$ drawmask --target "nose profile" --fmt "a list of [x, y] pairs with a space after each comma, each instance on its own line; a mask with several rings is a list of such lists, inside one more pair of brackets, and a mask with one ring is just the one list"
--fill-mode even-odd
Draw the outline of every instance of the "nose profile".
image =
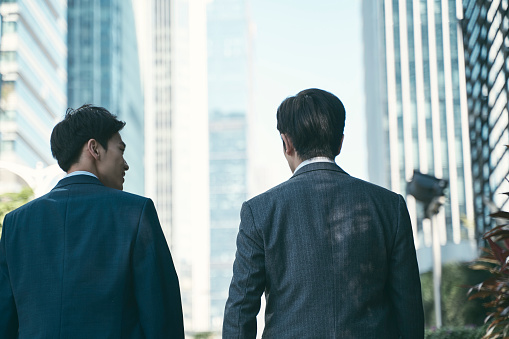
[[125, 159], [124, 161], [124, 165], [125, 171], [129, 170], [129, 166], [127, 162], [126, 161]]

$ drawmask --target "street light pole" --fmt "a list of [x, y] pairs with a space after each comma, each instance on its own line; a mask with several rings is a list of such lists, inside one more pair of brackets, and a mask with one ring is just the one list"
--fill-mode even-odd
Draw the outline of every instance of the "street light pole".
[[429, 219], [431, 223], [432, 233], [432, 247], [433, 269], [433, 287], [436, 322], [436, 327], [441, 329], [442, 323], [441, 300], [441, 279], [442, 271], [441, 248], [438, 221], [438, 215], [440, 208], [445, 201], [444, 191], [448, 183], [445, 179], [439, 179], [429, 175], [423, 174], [415, 170], [412, 180], [408, 184], [407, 189], [407, 193], [415, 197], [419, 201], [424, 203], [425, 211], [425, 217]]
[[440, 243], [438, 227], [437, 222], [437, 215], [432, 216], [432, 224], [433, 242], [432, 246], [433, 252], [433, 280], [434, 300], [434, 304], [436, 319], [436, 327], [441, 329], [442, 323], [441, 300], [441, 277], [442, 273], [441, 256], [441, 247]]

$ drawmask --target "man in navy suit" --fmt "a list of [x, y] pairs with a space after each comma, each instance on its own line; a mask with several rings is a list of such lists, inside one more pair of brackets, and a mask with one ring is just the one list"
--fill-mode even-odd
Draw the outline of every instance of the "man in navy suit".
[[129, 168], [123, 157], [126, 146], [118, 132], [126, 125], [104, 108], [86, 105], [74, 110], [68, 110], [64, 120], [56, 125], [51, 136], [52, 153], [61, 168], [68, 173], [51, 192], [22, 206], [5, 217], [0, 245], [0, 338], [170, 338], [184, 338], [183, 319], [179, 286], [171, 255], [164, 237], [153, 202], [149, 199], [122, 191], [125, 173]]
[[341, 151], [346, 110], [340, 100], [330, 93], [317, 89], [308, 89], [284, 100], [277, 111], [277, 126], [283, 142], [284, 154], [293, 173], [289, 180], [246, 202], [242, 206], [233, 276], [225, 309], [222, 338], [256, 338], [256, 316], [259, 311], [261, 294], [265, 293], [266, 305], [263, 338], [399, 338], [418, 339], [424, 337], [423, 309], [419, 275], [410, 219], [403, 197], [380, 187], [352, 177], [335, 164], [334, 159]]

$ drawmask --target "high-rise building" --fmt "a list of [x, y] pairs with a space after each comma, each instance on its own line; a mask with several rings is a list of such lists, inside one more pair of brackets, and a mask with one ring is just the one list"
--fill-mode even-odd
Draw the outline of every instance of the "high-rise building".
[[[32, 168], [49, 166], [55, 163], [50, 150], [50, 134], [55, 123], [61, 119], [67, 106], [66, 88], [67, 82], [66, 60], [67, 56], [66, 36], [67, 32], [67, 9], [65, 1], [51, 0], [45, 1], [12, 0], [0, 2], [0, 13], [2, 17], [0, 60], [0, 71], [2, 79], [0, 106], [0, 160], [6, 163], [22, 165]], [[1, 191], [17, 191], [20, 187], [28, 184], [10, 171], [0, 170]]]
[[509, 170], [509, 153], [506, 146], [509, 142], [509, 38], [509, 1], [505, 0], [489, 1], [481, 1], [463, 0], [464, 18], [461, 22], [465, 53], [465, 69], [468, 110], [469, 116], [475, 210], [475, 217], [478, 237], [494, 226], [495, 220], [488, 215], [499, 209], [507, 210], [508, 198], [504, 193], [509, 191], [509, 185], [506, 180]]
[[138, 51], [132, 1], [114, 0], [92, 0], [88, 1], [68, 0], [68, 86], [67, 90], [69, 107], [77, 108], [86, 103], [104, 107], [127, 123], [121, 134], [127, 146], [125, 157], [130, 168], [126, 175], [125, 191], [144, 195], [145, 178], [144, 163], [144, 108], [140, 77]]
[[145, 126], [145, 194], [154, 200], [162, 227], [168, 242], [171, 243], [172, 197], [172, 169], [171, 94], [171, 13], [169, 0], [134, 0], [133, 4], [135, 9], [136, 29], [138, 37], [140, 65], [142, 77], [142, 85], [144, 94]]
[[[147, 145], [147, 195], [155, 201], [165, 233], [170, 246], [180, 281], [186, 332], [191, 335], [201, 332], [220, 332], [235, 251], [235, 239], [238, 231], [240, 206], [247, 197], [247, 119], [249, 107], [249, 39], [246, 0], [175, 0], [139, 1], [135, 2], [141, 53], [143, 86], [145, 94]], [[167, 219], [160, 216], [163, 209], [167, 210]]]
[[210, 330], [209, 307], [210, 292], [209, 275], [210, 242], [209, 219], [209, 170], [208, 155], [209, 141], [208, 137], [207, 84], [207, 45], [206, 22], [206, 0], [178, 0], [172, 2], [172, 30], [171, 34], [172, 48], [171, 86], [172, 137], [173, 153], [172, 162], [173, 204], [172, 208], [173, 214], [172, 223], [173, 233], [172, 242], [180, 278], [185, 321], [188, 331], [195, 333]]
[[462, 13], [461, 0], [364, 0], [363, 5], [365, 65], [366, 110], [368, 125], [368, 161], [370, 180], [405, 196], [413, 223], [416, 247], [421, 271], [429, 270], [431, 266], [431, 222], [424, 218], [424, 209], [412, 196], [406, 195], [406, 186], [413, 176], [414, 170], [448, 180], [449, 184], [446, 202], [437, 217], [443, 261], [458, 260], [468, 260], [476, 256], [472, 182], [464, 74], [462, 39], [457, 17]]
[[191, 334], [210, 331], [209, 300], [209, 193], [207, 72], [206, 0], [137, 0], [135, 4], [139, 40], [146, 114], [146, 195], [154, 200], [165, 235], [172, 252], [180, 283], [186, 333]]
[[248, 167], [247, 126], [250, 98], [249, 28], [247, 0], [214, 0], [209, 3], [207, 9], [208, 61], [208, 87], [210, 179], [210, 312], [212, 329], [216, 330], [221, 329], [224, 308], [232, 275], [232, 265], [234, 260], [236, 237], [240, 220], [240, 207], [248, 195]]

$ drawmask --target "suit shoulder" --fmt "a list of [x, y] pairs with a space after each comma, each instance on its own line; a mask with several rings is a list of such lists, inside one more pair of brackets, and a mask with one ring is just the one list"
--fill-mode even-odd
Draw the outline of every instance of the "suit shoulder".
[[23, 212], [35, 206], [42, 200], [46, 197], [45, 196], [41, 196], [41, 197], [36, 198], [28, 202], [13, 210], [6, 214], [12, 216], [13, 216], [19, 213], [25, 213]]
[[299, 186], [299, 183], [291, 178], [273, 187], [268, 190], [253, 197], [245, 202], [248, 206], [254, 207], [260, 205], [264, 205], [270, 202], [275, 202], [275, 200], [282, 196], [286, 196], [288, 191], [291, 191], [295, 189], [295, 187]]
[[[339, 187], [348, 190], [352, 195], [368, 196], [371, 198], [377, 198], [395, 202], [399, 201], [401, 195], [383, 187], [355, 177], [348, 175], [341, 174], [336, 181], [334, 178], [334, 184], [323, 188], [334, 190]], [[251, 206], [256, 206], [260, 204], [264, 204], [275, 199], [278, 199], [282, 197], [289, 197], [290, 192], [294, 193], [299, 192], [306, 195], [306, 186], [315, 186], [320, 179], [313, 176], [300, 176], [296, 178], [293, 177], [286, 181], [248, 200], [247, 203]]]
[[[125, 204], [133, 206], [143, 206], [147, 203], [153, 204], [152, 200], [149, 198], [107, 187], [100, 186], [99, 190], [94, 193], [100, 195], [99, 201], [103, 203], [111, 202], [115, 204]], [[63, 193], [68, 197], [72, 197], [73, 193], [67, 190], [58, 189], [54, 189], [43, 196], [34, 199], [8, 213], [12, 216], [14, 216], [19, 213], [24, 213], [32, 209], [36, 209], [48, 203], [59, 201], [58, 195]], [[86, 199], [85, 197], [77, 192], [74, 192], [75, 199]], [[97, 196], [93, 200], [97, 200]]]
[[105, 186], [106, 190], [103, 195], [103, 199], [110, 201], [115, 204], [120, 204], [134, 206], [144, 206], [148, 204], [153, 204], [152, 200], [149, 198], [132, 193], [126, 192], [111, 188], [106, 187]]
[[350, 177], [355, 184], [364, 189], [372, 191], [385, 196], [390, 196], [396, 198], [400, 196], [400, 194], [394, 192], [388, 189], [378, 185], [358, 178], [352, 177]]
[[116, 189], [110, 188], [108, 188], [111, 194], [116, 195], [124, 199], [129, 200], [141, 202], [145, 202], [152, 199], [143, 196], [128, 192], [122, 191]]

